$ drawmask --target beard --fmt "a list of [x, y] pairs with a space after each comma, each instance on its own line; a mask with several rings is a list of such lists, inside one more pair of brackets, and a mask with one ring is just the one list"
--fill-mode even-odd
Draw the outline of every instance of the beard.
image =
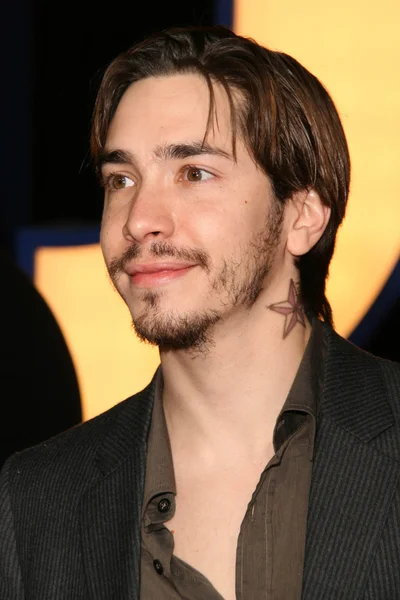
[[[150, 255], [154, 257], [171, 257], [181, 260], [191, 261], [204, 269], [209, 281], [209, 292], [217, 295], [220, 307], [213, 309], [196, 310], [184, 313], [162, 309], [163, 290], [145, 291], [140, 295], [145, 307], [141, 314], [133, 319], [132, 324], [137, 336], [143, 341], [159, 347], [161, 351], [187, 350], [203, 353], [213, 345], [213, 332], [216, 324], [221, 321], [228, 310], [240, 306], [248, 310], [253, 306], [262, 292], [266, 278], [271, 271], [281, 235], [283, 220], [283, 207], [279, 202], [275, 201], [263, 227], [245, 247], [240, 248], [239, 256], [232, 256], [224, 260], [222, 266], [216, 274], [212, 273], [212, 262], [210, 256], [202, 250], [186, 248], [177, 249], [164, 241], [153, 241], [149, 248]], [[139, 244], [134, 244], [128, 248], [122, 257], [113, 260], [107, 267], [110, 278], [117, 291], [122, 295], [118, 287], [118, 279], [124, 268], [131, 260], [140, 257], [142, 250]]]

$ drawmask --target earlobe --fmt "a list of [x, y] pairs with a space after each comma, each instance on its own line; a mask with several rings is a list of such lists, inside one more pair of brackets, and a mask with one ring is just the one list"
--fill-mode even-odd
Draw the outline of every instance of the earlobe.
[[318, 193], [313, 189], [300, 192], [296, 192], [291, 199], [292, 207], [292, 220], [288, 234], [287, 241], [287, 250], [294, 256], [300, 256], [307, 253], [318, 241], [322, 236], [329, 221], [331, 209], [323, 203]]

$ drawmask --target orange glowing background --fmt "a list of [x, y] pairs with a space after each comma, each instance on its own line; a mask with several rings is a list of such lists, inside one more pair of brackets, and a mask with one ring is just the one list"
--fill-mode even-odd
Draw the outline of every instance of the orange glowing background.
[[[400, 208], [398, 196], [400, 185], [400, 80], [397, 73], [400, 60], [400, 37], [397, 32], [400, 19], [400, 4], [395, 0], [366, 3], [358, 0], [327, 3], [314, 0], [303, 2], [296, 0], [236, 0], [234, 28], [237, 33], [250, 36], [269, 47], [289, 53], [320, 78], [333, 96], [342, 118], [349, 143], [353, 167], [351, 195], [347, 217], [341, 229], [328, 283], [328, 296], [333, 306], [336, 328], [343, 336], [349, 335], [373, 302], [397, 262], [400, 243]], [[159, 362], [158, 350], [139, 342], [131, 328], [129, 312], [108, 281], [99, 245], [71, 248], [38, 248], [35, 257], [35, 283], [51, 307], [63, 331], [72, 354], [81, 388], [84, 420], [92, 417], [144, 387], [149, 381]]]
[[383, 0], [373, 2], [338, 0], [333, 2], [286, 0], [236, 0], [234, 6], [234, 29], [236, 33], [252, 37], [263, 45], [292, 55], [321, 80], [333, 97], [341, 116], [349, 144], [352, 163], [352, 176], [351, 191], [346, 219], [340, 230], [327, 287], [327, 295], [332, 305], [337, 329], [342, 335], [349, 335], [372, 304], [398, 260], [400, 245], [400, 204], [399, 200], [400, 174], [400, 80], [398, 76], [400, 56], [400, 37], [398, 33], [400, 18], [400, 3], [396, 0]]
[[130, 313], [109, 282], [99, 244], [86, 246], [38, 248], [35, 255], [35, 283], [50, 306], [62, 329], [73, 358], [80, 386], [82, 401], [82, 411], [84, 420], [96, 415], [120, 401], [145, 387], [150, 380], [159, 363], [158, 349], [139, 342], [131, 327]]

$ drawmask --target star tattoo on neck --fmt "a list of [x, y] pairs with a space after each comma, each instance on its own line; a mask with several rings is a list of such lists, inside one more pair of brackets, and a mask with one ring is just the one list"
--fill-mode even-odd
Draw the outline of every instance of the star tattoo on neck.
[[289, 286], [289, 292], [287, 300], [272, 304], [267, 307], [269, 309], [285, 316], [285, 320], [283, 338], [284, 339], [288, 336], [298, 322], [305, 327], [305, 315], [304, 308], [302, 304], [299, 291], [292, 279], [291, 278]]

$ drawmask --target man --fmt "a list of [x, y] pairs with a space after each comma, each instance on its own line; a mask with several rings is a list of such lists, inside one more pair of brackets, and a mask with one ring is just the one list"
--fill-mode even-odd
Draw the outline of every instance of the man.
[[2, 474], [1, 599], [222, 599], [397, 599], [400, 593], [399, 406], [400, 375], [398, 366], [360, 351], [334, 333], [324, 287], [337, 229], [344, 215], [349, 185], [349, 158], [344, 133], [332, 100], [316, 78], [289, 56], [265, 49], [222, 28], [168, 31], [149, 38], [114, 61], [105, 74], [95, 107], [92, 136], [92, 155], [106, 194], [100, 241], [110, 277], [129, 308], [137, 335], [160, 347], [161, 366], [148, 388], [97, 418], [8, 460]]

